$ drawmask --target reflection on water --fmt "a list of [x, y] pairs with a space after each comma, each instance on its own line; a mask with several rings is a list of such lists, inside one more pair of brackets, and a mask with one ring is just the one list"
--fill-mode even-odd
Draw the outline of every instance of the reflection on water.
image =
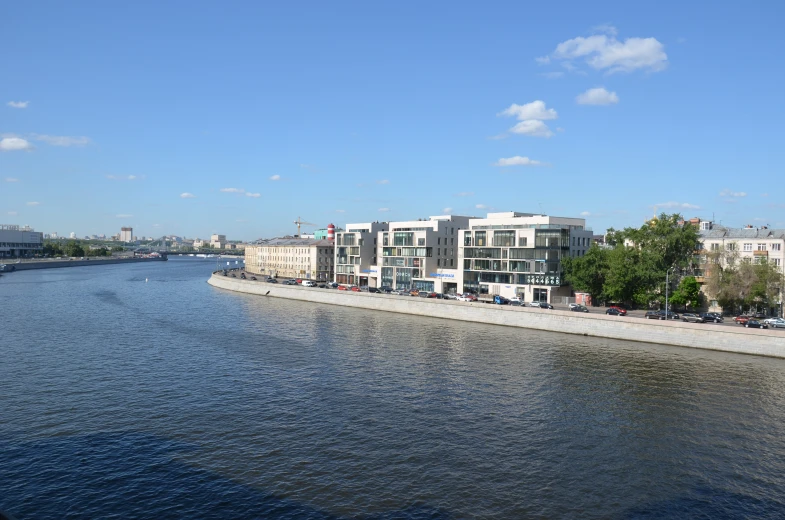
[[644, 518], [723, 517], [772, 518], [783, 516], [784, 361], [779, 360], [455, 322], [229, 293], [206, 285], [212, 262], [175, 258], [166, 263], [92, 267], [18, 273], [0, 278], [4, 344], [0, 375], [0, 508], [21, 518], [175, 517], [224, 518], [387, 518], [544, 517]]

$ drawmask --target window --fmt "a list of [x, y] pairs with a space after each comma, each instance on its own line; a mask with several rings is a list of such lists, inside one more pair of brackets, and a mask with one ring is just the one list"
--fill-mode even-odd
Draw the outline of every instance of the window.
[[452, 259], [450, 259], [450, 266], [453, 267], [454, 265], [454, 260]]
[[437, 245], [441, 245], [441, 239], [439, 236], [437, 239]]
[[752, 244], [750, 243], [744, 243], [743, 246], [743, 251], [747, 252], [751, 252], [752, 250]]
[[440, 259], [437, 259], [437, 267], [441, 266]]
[[713, 243], [709, 245], [711, 246], [710, 247], [711, 251], [715, 251], [719, 250], [719, 243]]
[[774, 251], [780, 251], [781, 249], [781, 244], [777, 243], [772, 243], [771, 246], [771, 250]]
[[519, 246], [524, 247], [528, 246], [527, 245], [527, 237], [521, 237], [519, 241]]
[[478, 247], [484, 247], [486, 244], [486, 232], [484, 231], [477, 231], [475, 234], [475, 242]]
[[493, 246], [500, 247], [514, 247], [515, 243], [515, 231], [511, 230], [507, 231], [495, 231], [493, 237]]
[[726, 245], [726, 250], [729, 251], [735, 251], [736, 249], [736, 244], [735, 242], [731, 242], [727, 244]]
[[418, 238], [418, 246], [424, 246], [425, 244], [425, 238]]
[[757, 246], [757, 250], [760, 251], [766, 251], [766, 244], [764, 243], [758, 243]]
[[774, 265], [778, 267], [781, 265], [781, 259], [777, 258], [776, 257], [773, 261]]
[[441, 254], [441, 248], [437, 248], [437, 256], [440, 256]]
[[451, 238], [450, 241], [450, 245], [454, 245], [454, 238]]

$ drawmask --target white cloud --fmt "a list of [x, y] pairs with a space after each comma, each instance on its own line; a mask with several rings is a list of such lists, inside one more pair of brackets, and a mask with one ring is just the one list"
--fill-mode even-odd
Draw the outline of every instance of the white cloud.
[[32, 148], [32, 145], [27, 140], [17, 137], [5, 137], [0, 140], [0, 151], [9, 151], [28, 150]]
[[347, 211], [343, 209], [336, 209], [335, 212], [338, 213], [344, 213]]
[[460, 197], [464, 197], [473, 196], [474, 194], [474, 192], [461, 192], [457, 193], [453, 196]]
[[389, 184], [389, 180], [385, 179], [383, 180], [376, 180], [377, 184], [383, 184], [381, 185], [388, 184]]
[[130, 175], [126, 178], [129, 180], [135, 180], [137, 177], [134, 175]]
[[449, 207], [447, 207], [442, 209], [442, 213], [445, 215], [447, 215], [451, 214], [453, 209]]
[[248, 197], [257, 198], [258, 198], [262, 195], [259, 193], [254, 193], [248, 192], [244, 194]]
[[181, 198], [194, 198], [196, 197], [194, 194], [187, 192], [185, 192], [180, 195]]
[[23, 109], [28, 107], [29, 101], [8, 101], [7, 106], [14, 108]]
[[544, 56], [542, 57], [536, 57], [535, 60], [537, 63], [542, 64], [548, 64], [550, 61], [550, 57], [548, 56]]
[[10, 216], [14, 216], [18, 215], [18, 212], [16, 211], [9, 211], [6, 213]]
[[719, 193], [719, 196], [724, 197], [746, 197], [748, 193], [744, 192], [735, 192], [729, 189], [725, 189]]
[[220, 190], [221, 192], [230, 193], [245, 193], [245, 190], [241, 188], [221, 188]]
[[594, 27], [590, 30], [594, 33], [602, 33], [607, 34], [611, 36], [617, 36], [618, 32], [617, 28], [611, 24], [605, 23], [607, 24], [601, 24]]
[[40, 205], [40, 202], [27, 202], [26, 204], [29, 206], [36, 206]]
[[667, 59], [663, 44], [653, 37], [645, 38], [629, 38], [623, 41], [616, 40], [614, 27], [614, 32], [607, 34], [597, 34], [587, 37], [577, 37], [558, 44], [550, 57], [559, 60], [569, 60], [579, 58], [585, 58], [586, 63], [591, 67], [598, 70], [606, 70], [610, 73], [619, 72], [630, 72], [640, 69], [652, 71], [660, 71], [667, 67]]
[[516, 166], [536, 166], [543, 165], [543, 163], [539, 161], [529, 159], [529, 157], [515, 156], [508, 158], [500, 158], [494, 165], [499, 167]]
[[277, 181], [281, 179], [281, 176], [276, 174], [276, 175], [271, 176], [269, 179], [272, 181]]
[[667, 208], [690, 209], [701, 209], [700, 206], [688, 203], [682, 203], [671, 201], [665, 203], [655, 204], [654, 207], [656, 208], [669, 209]]
[[596, 88], [592, 88], [581, 94], [576, 97], [576, 103], [584, 105], [604, 105], [615, 104], [619, 102], [619, 99], [616, 92], [610, 92], [601, 86]]
[[9, 177], [4, 179], [5, 181], [10, 183], [19, 182], [19, 179], [15, 178], [14, 178]]
[[475, 207], [477, 209], [487, 209], [487, 206], [483, 204], [476, 204]]
[[385, 208], [379, 208], [378, 212], [389, 212], [390, 210], [390, 208], [383, 207]]
[[123, 219], [127, 218], [131, 218], [134, 216], [130, 214], [118, 214], [117, 213], [116, 218], [123, 218]]
[[556, 130], [558, 132], [565, 132], [565, 129], [561, 127], [557, 127]]
[[538, 100], [522, 105], [518, 105], [514, 103], [509, 107], [498, 114], [500, 116], [514, 116], [519, 120], [549, 120], [558, 118], [557, 112], [553, 109], [547, 109], [544, 101]]
[[554, 134], [546, 124], [539, 120], [526, 120], [518, 123], [510, 129], [510, 132], [525, 135], [537, 137], [544, 137], [549, 138]]
[[89, 144], [92, 142], [90, 138], [83, 136], [54, 136], [39, 134], [31, 134], [31, 138], [38, 141], [41, 141], [54, 146], [68, 147], [73, 146], [84, 146]]
[[591, 213], [587, 211], [584, 211], [580, 213], [580, 216], [587, 217], [591, 216]]

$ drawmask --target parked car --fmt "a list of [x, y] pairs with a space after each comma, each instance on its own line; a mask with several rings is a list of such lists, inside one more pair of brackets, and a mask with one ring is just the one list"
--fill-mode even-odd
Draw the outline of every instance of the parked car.
[[350, 289], [347, 286], [343, 285], [339, 285], [338, 288], [338, 290], [344, 291], [348, 291]]
[[315, 283], [312, 281], [306, 280], [302, 282], [302, 286], [307, 287], [316, 287], [316, 283]]
[[762, 321], [767, 325], [772, 328], [785, 328], [785, 319], [781, 318], [770, 318]]
[[533, 302], [537, 304], [531, 306], [538, 307], [544, 309], [553, 309], [553, 306], [550, 304], [546, 302]]
[[360, 287], [352, 285], [350, 290], [353, 292], [361, 292], [361, 291]]
[[328, 281], [327, 286], [333, 288], [338, 288], [339, 286], [340, 285], [336, 282], [329, 282]]
[[578, 312], [589, 313], [589, 309], [582, 305], [571, 304], [574, 305], [569, 308], [570, 311]]
[[409, 295], [412, 296], [418, 296], [419, 294], [419, 290], [417, 289], [413, 289], [409, 290]]
[[753, 314], [752, 317], [756, 319], [766, 319], [767, 317], [768, 316], [764, 313], [760, 312], [757, 312]]
[[533, 301], [529, 303], [530, 308], [531, 307], [539, 307], [539, 302], [535, 302]]
[[756, 319], [750, 317], [744, 325], [745, 327], [750, 328], [760, 328], [767, 329], [769, 326], [765, 323]]
[[682, 321], [686, 322], [701, 323], [705, 323], [706, 320], [700, 315], [699, 314], [691, 313], [683, 313], [682, 316]]
[[257, 281], [257, 278], [255, 276], [251, 276], [250, 279], [250, 280]]
[[368, 290], [369, 293], [380, 293], [382, 292], [379, 288], [373, 287], [369, 287]]
[[666, 319], [664, 311], [660, 311], [655, 310], [651, 311], [647, 311], [645, 314], [644, 318], [647, 319], [653, 319], [664, 320]]
[[746, 325], [746, 324], [751, 318], [750, 316], [746, 315], [740, 315], [734, 318], [734, 322], [740, 325]]
[[444, 296], [444, 299], [451, 300], [456, 300], [458, 299], [458, 295], [454, 293], [446, 293], [442, 296]]
[[269, 283], [278, 283], [278, 281], [277, 280], [273, 278], [270, 278], [266, 281]]
[[724, 320], [722, 316], [718, 313], [710, 312], [705, 312], [707, 313], [702, 313], [700, 314], [704, 319], [707, 322], [722, 323]]
[[474, 295], [469, 293], [465, 293], [458, 296], [457, 295], [457, 299], [458, 301], [471, 302], [476, 302], [478, 298]]
[[502, 305], [506, 305], [510, 302], [509, 301], [508, 299], [502, 296], [498, 295], [495, 295], [493, 299], [493, 303], [495, 304]]
[[510, 301], [509, 305], [514, 306], [525, 306], [525, 303], [519, 300], [520, 301]]
[[611, 307], [607, 309], [605, 313], [608, 315], [621, 316], [626, 316], [626, 310], [622, 309], [620, 309], [617, 307]]
[[318, 284], [318, 288], [328, 288], [328, 286], [326, 284], [322, 283], [320, 284]]
[[514, 303], [512, 302], [516, 302], [519, 304], [523, 303], [523, 301], [521, 297], [517, 296], [509, 299], [509, 303], [512, 304]]
[[388, 286], [381, 286], [380, 288], [379, 286], [380, 292], [389, 293], [393, 292], [393, 291], [392, 287]]

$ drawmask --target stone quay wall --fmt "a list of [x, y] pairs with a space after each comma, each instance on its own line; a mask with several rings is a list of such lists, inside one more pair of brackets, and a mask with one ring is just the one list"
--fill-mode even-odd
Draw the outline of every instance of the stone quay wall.
[[779, 331], [726, 327], [716, 327], [711, 324], [672, 322], [566, 311], [431, 299], [361, 292], [342, 291], [267, 283], [213, 274], [207, 282], [214, 287], [248, 294], [383, 311], [446, 319], [606, 338], [773, 357], [785, 358], [785, 335]]
[[[165, 261], [166, 257], [158, 258], [118, 258], [114, 259], [110, 258], [104, 259], [78, 260], [55, 260], [27, 261], [19, 263], [6, 262], [7, 265], [13, 267], [15, 271], [71, 267], [86, 266], [94, 266], [116, 264]], [[0, 260], [0, 264], [5, 263]]]

